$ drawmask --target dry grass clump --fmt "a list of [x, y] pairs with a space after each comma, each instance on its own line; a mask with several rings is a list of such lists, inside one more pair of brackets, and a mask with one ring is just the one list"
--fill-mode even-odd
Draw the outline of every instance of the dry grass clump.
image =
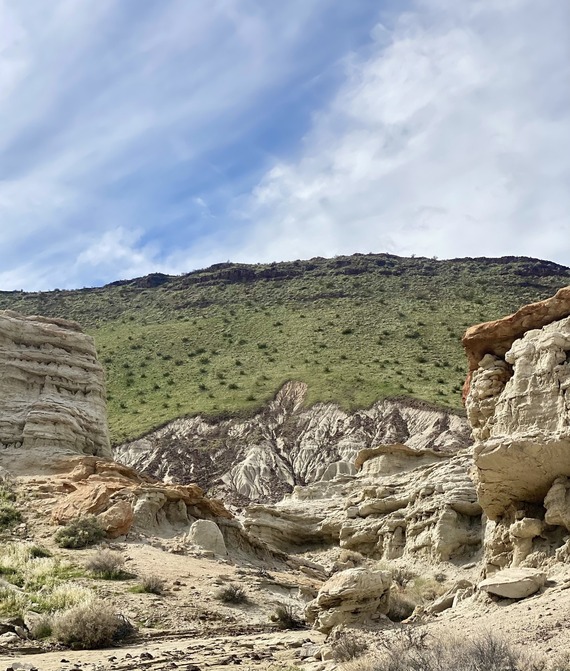
[[134, 593], [148, 593], [158, 595], [164, 594], [165, 590], [165, 581], [161, 578], [154, 575], [150, 575], [142, 578], [139, 584], [134, 586], [130, 591]]
[[64, 645], [77, 649], [93, 649], [107, 647], [134, 635], [136, 628], [123, 616], [110, 611], [108, 605], [101, 602], [93, 602], [86, 605], [76, 607], [58, 614], [52, 618], [52, 632], [54, 637]]
[[106, 535], [97, 518], [93, 515], [87, 515], [71, 522], [54, 533], [54, 539], [57, 545], [63, 548], [77, 549], [87, 547], [101, 541]]
[[334, 658], [337, 662], [348, 662], [363, 656], [369, 650], [369, 646], [367, 642], [353, 632], [340, 631], [330, 642]]
[[90, 557], [86, 563], [86, 568], [97, 577], [106, 580], [122, 580], [131, 577], [131, 574], [124, 570], [125, 558], [119, 553], [108, 550], [101, 550]]
[[469, 640], [440, 639], [436, 640], [429, 638], [427, 634], [408, 629], [401, 632], [396, 636], [382, 642], [382, 649], [375, 654], [354, 661], [343, 667], [347, 671], [546, 671], [551, 669], [546, 660], [533, 658], [517, 652], [506, 643], [490, 634], [486, 634]]
[[277, 624], [278, 628], [283, 630], [290, 629], [300, 629], [305, 627], [304, 621], [295, 611], [292, 606], [287, 606], [279, 605], [270, 619]]
[[23, 543], [10, 543], [0, 547], [0, 572], [3, 581], [0, 585], [0, 615], [18, 615], [29, 609], [38, 612], [51, 612], [93, 600], [94, 595], [92, 591], [71, 581], [82, 573], [70, 563], [50, 556], [44, 549], [36, 545]]
[[248, 602], [248, 598], [244, 589], [240, 586], [234, 583], [228, 585], [219, 589], [215, 595], [217, 599], [224, 603], [235, 605], [243, 604]]

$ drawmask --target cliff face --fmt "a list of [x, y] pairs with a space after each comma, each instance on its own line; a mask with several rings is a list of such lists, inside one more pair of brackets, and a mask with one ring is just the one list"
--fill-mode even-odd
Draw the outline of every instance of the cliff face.
[[354, 459], [361, 450], [389, 443], [405, 443], [413, 449], [432, 449], [443, 454], [451, 454], [470, 443], [469, 427], [464, 418], [417, 402], [392, 400], [379, 401], [369, 409], [348, 413], [333, 404], [318, 404], [307, 409], [303, 407], [307, 386], [295, 381], [286, 384], [268, 406], [252, 419], [209, 422], [199, 417], [177, 420], [139, 440], [115, 448], [115, 458], [121, 462], [155, 476], [182, 483], [192, 481], [214, 493], [237, 503], [253, 501], [277, 501], [296, 485], [330, 480], [339, 475], [351, 475], [355, 473]]
[[[474, 453], [480, 503], [490, 522], [487, 533], [486, 550], [488, 568], [537, 563], [550, 556], [565, 556], [569, 550], [562, 541], [570, 529], [570, 506], [568, 497], [570, 469], [570, 314], [570, 288], [564, 288], [553, 299], [529, 306], [504, 320], [476, 327], [480, 337], [486, 335], [487, 347], [478, 351], [479, 360], [472, 373], [466, 406], [476, 443]], [[476, 352], [468, 350], [473, 341], [466, 337], [466, 347], [472, 359]]]
[[93, 341], [75, 322], [39, 317], [25, 317], [10, 311], [2, 311], [0, 315], [0, 397], [2, 401], [2, 412], [0, 416], [0, 446], [6, 450], [15, 449], [22, 453], [40, 449], [48, 453], [67, 452], [110, 457], [111, 453], [107, 426], [104, 376], [103, 370], [97, 359]]

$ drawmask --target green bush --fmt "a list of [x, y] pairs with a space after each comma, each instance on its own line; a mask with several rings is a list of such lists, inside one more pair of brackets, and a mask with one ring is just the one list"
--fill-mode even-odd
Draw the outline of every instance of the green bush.
[[7, 529], [13, 527], [21, 521], [22, 517], [20, 513], [11, 501], [4, 500], [0, 500], [0, 529]]
[[76, 549], [87, 547], [101, 541], [105, 536], [105, 532], [96, 517], [91, 515], [75, 519], [67, 525], [59, 529], [54, 535], [54, 540], [59, 547], [66, 548]]

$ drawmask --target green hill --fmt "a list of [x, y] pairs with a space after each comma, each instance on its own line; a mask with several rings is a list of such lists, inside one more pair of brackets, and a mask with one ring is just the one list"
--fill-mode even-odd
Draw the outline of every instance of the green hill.
[[468, 325], [506, 315], [522, 305], [551, 295], [559, 288], [570, 283], [570, 269], [548, 262], [526, 258], [436, 260], [373, 254], [260, 265], [220, 264], [181, 276], [151, 275], [98, 288], [37, 293], [0, 292], [0, 308], [77, 320], [94, 336], [100, 357], [107, 370], [110, 430], [116, 444], [184, 414], [204, 413], [213, 416], [252, 411], [271, 398], [282, 383], [292, 378], [309, 384], [309, 402], [336, 401], [346, 408], [364, 407], [384, 396], [411, 396], [457, 409], [466, 366], [459, 338]]

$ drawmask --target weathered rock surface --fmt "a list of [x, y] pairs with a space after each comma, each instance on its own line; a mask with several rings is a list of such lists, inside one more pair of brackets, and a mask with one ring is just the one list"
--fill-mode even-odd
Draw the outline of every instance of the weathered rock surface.
[[469, 472], [472, 465], [471, 452], [467, 449], [452, 457], [420, 449], [411, 457], [409, 446], [395, 444], [373, 451], [368, 450], [358, 455], [356, 461], [361, 467], [355, 476], [340, 475], [333, 479], [296, 487], [291, 494], [275, 505], [252, 505], [247, 509], [244, 524], [249, 531], [274, 547], [287, 551], [317, 544], [336, 544], [372, 557], [391, 559], [402, 557], [424, 556], [439, 561], [469, 555], [477, 551], [482, 542], [481, 511]]
[[207, 498], [197, 485], [170, 485], [150, 479], [123, 465], [93, 457], [77, 457], [61, 465], [61, 469], [70, 469], [57, 477], [51, 477], [43, 482], [36, 480], [34, 486], [43, 485], [43, 491], [66, 493], [52, 509], [52, 521], [57, 524], [67, 524], [72, 520], [88, 514], [99, 515], [103, 524], [111, 529], [113, 535], [124, 535], [132, 526], [141, 531], [158, 535], [174, 535], [188, 530], [196, 519], [232, 518], [231, 514], [219, 500]]
[[223, 536], [217, 524], [210, 520], [204, 520], [200, 519], [195, 521], [190, 528], [187, 538], [189, 542], [200, 547], [205, 551], [212, 552], [216, 555], [222, 557], [227, 556], [227, 551]]
[[47, 459], [60, 451], [111, 457], [107, 425], [103, 369], [97, 359], [93, 339], [82, 332], [78, 324], [69, 321], [39, 317], [26, 317], [10, 311], [1, 311], [0, 316], [0, 395], [2, 399], [2, 413], [0, 419], [0, 443], [6, 464], [10, 452], [17, 451], [21, 465], [33, 466], [38, 454], [43, 453]]
[[115, 448], [115, 459], [154, 476], [174, 482], [196, 482], [210, 493], [239, 504], [255, 501], [277, 501], [296, 486], [356, 473], [353, 460], [362, 449], [374, 449], [386, 443], [406, 443], [411, 451], [429, 449], [436, 453], [450, 454], [470, 444], [470, 430], [464, 418], [416, 401], [381, 400], [369, 409], [348, 413], [333, 404], [318, 404], [308, 409], [303, 406], [307, 387], [302, 383], [290, 382], [285, 385], [270, 404], [253, 418], [246, 420], [235, 419], [214, 423], [200, 417], [179, 419], [139, 440]]
[[525, 307], [504, 320], [471, 328], [464, 338], [471, 366], [477, 366], [472, 372], [466, 406], [475, 441], [474, 454], [479, 502], [491, 522], [487, 525], [485, 544], [487, 567], [490, 571], [509, 566], [540, 565], [562, 547], [570, 522], [570, 498], [568, 494], [568, 477], [570, 473], [570, 319], [570, 287], [565, 287], [551, 299]]
[[392, 580], [390, 572], [384, 571], [373, 571], [361, 568], [353, 568], [335, 574], [326, 582], [321, 587], [316, 598], [307, 604], [305, 615], [308, 623], [313, 624], [314, 628], [324, 633], [330, 632], [335, 626], [355, 622], [363, 623], [367, 620], [376, 620], [387, 613], [389, 608], [389, 593]]
[[546, 579], [545, 573], [530, 569], [513, 568], [497, 572], [491, 577], [486, 579], [479, 583], [478, 588], [479, 590], [505, 598], [514, 599], [520, 599], [525, 598], [535, 593], [544, 586]]
[[465, 333], [462, 340], [468, 359], [469, 371], [463, 396], [467, 396], [472, 372], [476, 370], [485, 355], [489, 354], [499, 358], [504, 358], [505, 354], [512, 346], [515, 340], [519, 339], [529, 331], [539, 329], [553, 322], [557, 321], [570, 315], [570, 287], [563, 287], [551, 298], [524, 306], [513, 314], [501, 319], [472, 326]]

